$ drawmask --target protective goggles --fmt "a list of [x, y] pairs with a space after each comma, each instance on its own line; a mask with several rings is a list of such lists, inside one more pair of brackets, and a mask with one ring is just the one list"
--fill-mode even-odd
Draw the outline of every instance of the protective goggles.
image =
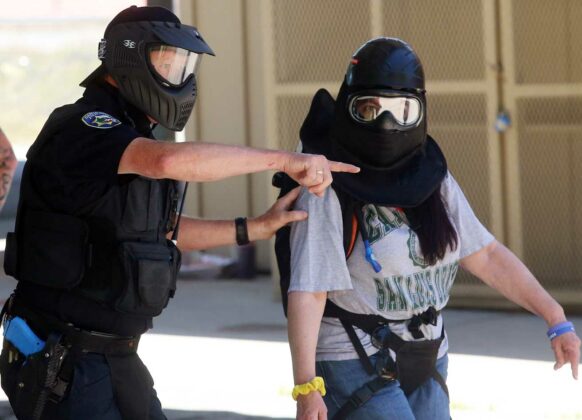
[[195, 74], [201, 60], [201, 55], [181, 48], [160, 44], [148, 46], [147, 55], [151, 69], [164, 86], [178, 87], [184, 84], [192, 74]]
[[422, 108], [421, 103], [417, 98], [408, 96], [382, 96], [360, 95], [352, 98], [349, 104], [350, 115], [358, 122], [367, 123], [373, 122], [385, 112], [390, 113], [394, 120], [400, 125], [406, 127], [415, 125], [420, 119], [422, 115]]

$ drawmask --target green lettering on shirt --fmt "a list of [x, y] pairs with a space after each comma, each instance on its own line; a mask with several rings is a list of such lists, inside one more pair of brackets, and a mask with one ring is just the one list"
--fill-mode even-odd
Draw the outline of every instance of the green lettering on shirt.
[[408, 310], [408, 303], [407, 296], [409, 300], [411, 295], [407, 295], [407, 292], [403, 284], [405, 279], [401, 276], [393, 276], [393, 280], [396, 287], [399, 298], [399, 306], [400, 310]]
[[458, 270], [458, 261], [451, 264], [450, 275], [450, 282], [449, 289], [451, 288], [453, 284], [457, 274]]
[[373, 205], [368, 205], [365, 209], [364, 219], [370, 243], [372, 244], [378, 241], [400, 227], [405, 224], [405, 221], [398, 211], [394, 211], [386, 212], [384, 208]]
[[448, 295], [447, 291], [446, 286], [443, 281], [441, 281], [440, 277], [435, 276], [434, 283], [435, 284], [441, 298], [441, 301], [444, 301], [446, 296]]
[[416, 285], [415, 281], [413, 284], [412, 276], [407, 276], [406, 279], [406, 287], [408, 291], [408, 293], [410, 297], [410, 302], [412, 303], [413, 309], [414, 309], [418, 308], [419, 304], [419, 299], [417, 291], [415, 285]]
[[414, 309], [417, 309], [423, 306], [424, 306], [424, 298], [422, 295], [423, 292], [422, 287], [422, 279], [424, 276], [422, 271], [417, 271], [419, 272], [414, 273], [415, 287], [416, 291], [415, 296], [416, 294], [416, 298], [414, 302]]
[[425, 260], [421, 254], [420, 250], [420, 246], [418, 246], [418, 237], [415, 232], [411, 229], [409, 229], [409, 237], [407, 243], [409, 250], [409, 257], [413, 264], [414, 265], [423, 268], [427, 268], [429, 265]]
[[364, 219], [369, 240], [371, 244], [378, 241], [384, 236], [382, 230], [382, 224], [373, 223], [377, 218], [378, 220], [377, 208], [371, 205], [366, 207]]
[[386, 310], [389, 311], [396, 311], [397, 309], [397, 298], [396, 293], [394, 293], [391, 287], [390, 283], [389, 278], [385, 278], [384, 281], [386, 290], [388, 294], [387, 301], [387, 305]]
[[431, 270], [427, 270], [415, 274], [415, 280], [420, 284], [421, 284], [424, 291], [424, 295], [426, 302], [433, 306], [437, 304], [437, 299], [436, 292], [433, 286], [430, 282], [430, 275], [426, 276]]
[[385, 310], [386, 300], [386, 295], [385, 290], [381, 281], [380, 279], [374, 278], [374, 282], [376, 287], [377, 295], [377, 309], [381, 311]]

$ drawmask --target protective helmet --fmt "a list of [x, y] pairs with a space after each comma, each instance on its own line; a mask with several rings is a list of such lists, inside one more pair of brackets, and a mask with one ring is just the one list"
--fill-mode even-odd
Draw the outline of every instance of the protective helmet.
[[336, 120], [337, 134], [336, 139], [340, 149], [356, 163], [372, 167], [387, 169], [403, 165], [419, 151], [425, 142], [427, 133], [426, 114], [426, 102], [424, 86], [424, 72], [419, 58], [409, 45], [400, 39], [392, 38], [377, 38], [363, 44], [353, 55], [338, 95]]
[[123, 97], [129, 102], [167, 128], [176, 131], [182, 130], [191, 114], [197, 94], [196, 73], [202, 54], [215, 55], [195, 27], [181, 24], [180, 20], [170, 11], [162, 7], [141, 7], [131, 6], [118, 14], [109, 24], [99, 45], [98, 57], [102, 61], [102, 65], [80, 84], [85, 87], [90, 81], [107, 73], [113, 77]]
[[425, 91], [424, 74], [423, 68], [419, 58], [408, 43], [396, 38], [380, 37], [369, 41], [362, 45], [353, 55], [347, 70], [345, 80], [348, 87], [352, 89], [386, 89], [401, 90], [421, 93]]
[[362, 169], [358, 174], [334, 173], [334, 185], [361, 202], [388, 206], [415, 207], [424, 201], [437, 189], [447, 173], [446, 160], [438, 145], [427, 133], [427, 114], [423, 68], [417, 55], [406, 42], [394, 38], [377, 38], [367, 42], [353, 54], [336, 100], [323, 88], [314, 95], [310, 110], [300, 131], [300, 136], [306, 151], [310, 153], [321, 153], [332, 159], [356, 164]]

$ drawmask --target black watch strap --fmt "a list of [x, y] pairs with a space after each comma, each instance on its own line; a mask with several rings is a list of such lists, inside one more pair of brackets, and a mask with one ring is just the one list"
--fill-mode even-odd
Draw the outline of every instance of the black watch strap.
[[236, 241], [238, 245], [245, 245], [249, 243], [248, 231], [247, 226], [247, 219], [243, 217], [236, 217], [235, 220], [235, 225]]

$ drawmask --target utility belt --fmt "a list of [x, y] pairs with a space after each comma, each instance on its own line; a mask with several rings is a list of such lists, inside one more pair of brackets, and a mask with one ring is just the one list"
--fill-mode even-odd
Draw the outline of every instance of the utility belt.
[[[181, 260], [180, 252], [173, 242], [167, 239], [162, 242], [132, 241], [123, 241], [116, 244], [94, 243], [89, 242], [89, 227], [85, 220], [70, 215], [29, 210], [23, 214], [18, 233], [8, 233], [4, 263], [5, 272], [18, 280], [56, 289], [65, 290], [76, 290], [84, 296], [107, 305], [117, 312], [143, 316], [158, 316], [174, 295], [176, 288], [176, 282]], [[103, 298], [103, 290], [117, 290], [117, 295], [111, 299]], [[106, 272], [99, 272], [104, 266], [113, 268]]]
[[16, 298], [10, 297], [2, 311], [2, 318], [4, 325], [4, 344], [0, 358], [0, 368], [1, 384], [18, 419], [41, 419], [48, 403], [58, 403], [66, 397], [72, 380], [75, 361], [84, 353], [98, 353], [108, 356], [128, 356], [136, 353], [140, 337], [125, 337], [97, 332], [82, 330], [48, 315], [39, 313], [19, 303]]
[[[388, 324], [391, 321], [375, 316], [346, 313], [339, 318], [355, 349], [366, 372], [371, 375], [377, 375], [375, 379], [367, 383], [352, 394], [350, 398], [340, 409], [332, 420], [342, 420], [373, 397], [373, 395], [394, 380], [398, 380], [401, 388], [407, 396], [411, 394], [431, 378], [438, 382], [448, 397], [448, 389], [445, 381], [436, 368], [436, 363], [440, 347], [445, 337], [444, 326], [438, 339], [418, 341], [405, 341], [390, 331]], [[416, 340], [424, 337], [419, 326], [426, 324], [436, 325], [440, 312], [431, 306], [427, 311], [414, 317], [409, 321], [408, 329]], [[372, 364], [355, 331], [354, 326], [363, 330], [371, 336], [373, 345], [380, 350], [376, 354], [376, 363]], [[390, 350], [396, 354], [395, 360], [391, 357]]]
[[6, 313], [8, 317], [18, 317], [22, 318], [32, 325], [37, 335], [41, 337], [47, 337], [51, 334], [56, 333], [61, 336], [64, 344], [69, 348], [73, 349], [77, 352], [82, 353], [119, 354], [131, 354], [137, 352], [140, 336], [128, 337], [80, 329], [71, 324], [62, 321], [50, 315], [32, 310], [26, 305], [21, 303], [16, 297], [12, 296], [6, 303]]

